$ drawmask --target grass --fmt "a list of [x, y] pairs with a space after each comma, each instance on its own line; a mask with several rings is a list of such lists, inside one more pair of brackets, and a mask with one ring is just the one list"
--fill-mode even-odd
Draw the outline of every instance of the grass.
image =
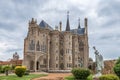
[[45, 74], [28, 74], [30, 75], [25, 75], [22, 77], [18, 77], [15, 75], [4, 76], [0, 76], [0, 80], [29, 80], [35, 78], [41, 77], [44, 76], [48, 76]]
[[74, 76], [70, 75], [72, 76], [69, 76], [65, 77], [65, 80], [75, 80]]

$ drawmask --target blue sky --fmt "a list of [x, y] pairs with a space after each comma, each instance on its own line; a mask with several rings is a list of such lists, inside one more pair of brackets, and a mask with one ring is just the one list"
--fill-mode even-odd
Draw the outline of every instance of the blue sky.
[[88, 19], [88, 24], [89, 40], [89, 44], [90, 58], [91, 56], [94, 60], [94, 51], [92, 48], [93, 46], [97, 46], [96, 47], [101, 54], [103, 55], [104, 59], [115, 59], [119, 57], [120, 55], [120, 9], [120, 0], [0, 0], [0, 60], [7, 60], [10, 58], [12, 58], [12, 54], [15, 52], [19, 52], [17, 53], [19, 54], [21, 59], [23, 58], [23, 50], [24, 38], [26, 37], [28, 29], [28, 25], [29, 19], [30, 21], [33, 16], [36, 20], [37, 18], [37, 23], [39, 24], [41, 20], [44, 20], [50, 25], [54, 28], [55, 26], [59, 24], [59, 21], [62, 21], [63, 27], [62, 29], [65, 30], [66, 20], [66, 12], [69, 11], [70, 13], [70, 24], [71, 28], [77, 28], [78, 24], [78, 18], [80, 18], [81, 22], [81, 26], [84, 27], [84, 18], [87, 17]]

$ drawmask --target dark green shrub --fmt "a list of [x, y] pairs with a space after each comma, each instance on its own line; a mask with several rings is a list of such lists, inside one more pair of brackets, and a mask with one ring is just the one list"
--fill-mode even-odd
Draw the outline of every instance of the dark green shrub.
[[120, 78], [120, 58], [119, 58], [116, 63], [113, 69], [114, 69], [115, 74]]
[[119, 79], [116, 75], [110, 74], [106, 74], [108, 75], [103, 75], [99, 77], [99, 80], [119, 80]]
[[72, 69], [72, 74], [74, 75], [75, 79], [86, 80], [87, 78], [90, 74], [90, 70], [81, 68], [74, 68], [76, 69]]
[[25, 75], [29, 75], [30, 71], [28, 70], [26, 70], [24, 74]]
[[3, 67], [4, 70], [7, 71], [5, 70], [10, 70], [11, 68], [11, 67], [7, 65]]
[[0, 64], [0, 74], [2, 70], [2, 66]]
[[0, 70], [1, 73], [5, 73], [5, 68], [4, 67], [6, 66], [1, 66], [1, 72]]
[[87, 78], [87, 80], [93, 80], [93, 75], [89, 75]]
[[26, 67], [24, 66], [16, 66], [15, 70], [15, 74], [19, 77], [22, 77], [24, 74], [26, 70]]

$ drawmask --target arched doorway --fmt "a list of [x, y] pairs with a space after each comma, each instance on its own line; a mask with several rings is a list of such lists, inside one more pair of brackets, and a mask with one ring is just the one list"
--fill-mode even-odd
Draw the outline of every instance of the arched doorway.
[[60, 69], [63, 70], [64, 68], [64, 64], [62, 62], [60, 65]]
[[37, 64], [36, 69], [37, 70], [39, 70], [39, 62], [37, 60], [36, 66]]

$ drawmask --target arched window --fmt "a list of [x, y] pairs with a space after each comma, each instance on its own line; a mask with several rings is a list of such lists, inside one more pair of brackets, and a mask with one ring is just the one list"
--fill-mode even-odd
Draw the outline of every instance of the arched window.
[[35, 50], [35, 44], [33, 40], [31, 40], [29, 46], [30, 51], [31, 50]]
[[39, 51], [40, 51], [40, 49], [39, 40], [36, 45], [36, 50]]
[[82, 40], [79, 42], [79, 46], [81, 47], [85, 45], [84, 44]]
[[60, 54], [62, 57], [64, 53], [63, 49], [61, 49]]

